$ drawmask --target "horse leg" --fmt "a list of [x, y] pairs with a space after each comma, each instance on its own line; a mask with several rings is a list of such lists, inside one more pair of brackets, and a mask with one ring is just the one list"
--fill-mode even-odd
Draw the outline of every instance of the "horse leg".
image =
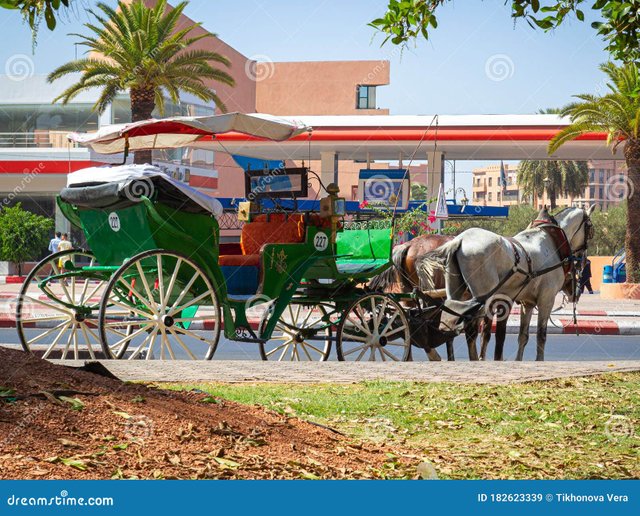
[[520, 329], [518, 339], [518, 350], [516, 358], [517, 361], [522, 361], [523, 359], [524, 351], [529, 339], [529, 327], [533, 311], [533, 306], [529, 305], [525, 305], [524, 302], [521, 306], [521, 310]]
[[[482, 322], [481, 341], [481, 345], [480, 360], [486, 360], [486, 355], [487, 349], [491, 336], [492, 323], [492, 319], [487, 316], [485, 316]], [[480, 322], [477, 324], [480, 325]]]
[[503, 361], [503, 353], [506, 334], [507, 323], [508, 319], [506, 318], [498, 318], [496, 325], [495, 342], [494, 361]]
[[447, 355], [447, 360], [450, 361], [455, 361], [455, 356], [454, 352], [453, 339], [449, 339], [446, 343]]
[[542, 306], [538, 306], [537, 331], [536, 338], [537, 336], [537, 346], [536, 361], [544, 361], [544, 354], [547, 335], [547, 329], [548, 323], [552, 309], [552, 305], [548, 306], [544, 305]]
[[469, 359], [471, 361], [479, 361], [476, 344], [476, 340], [478, 335], [478, 327], [477, 322], [472, 321], [465, 324], [464, 331], [468, 349]]
[[441, 361], [441, 358], [439, 354], [436, 350], [435, 348], [429, 348], [425, 350], [427, 355], [429, 359], [429, 361]]

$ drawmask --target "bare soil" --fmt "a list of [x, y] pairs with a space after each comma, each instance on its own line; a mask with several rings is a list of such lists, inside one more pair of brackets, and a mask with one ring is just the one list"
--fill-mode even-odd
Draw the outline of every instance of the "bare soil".
[[211, 397], [201, 392], [173, 392], [139, 384], [128, 384], [113, 378], [50, 363], [23, 352], [0, 347], [0, 478], [5, 479], [211, 478], [283, 479], [304, 478], [385, 478], [400, 476], [408, 461], [389, 455], [393, 450], [374, 444], [357, 442], [330, 429], [271, 411], [257, 405], [251, 406]]

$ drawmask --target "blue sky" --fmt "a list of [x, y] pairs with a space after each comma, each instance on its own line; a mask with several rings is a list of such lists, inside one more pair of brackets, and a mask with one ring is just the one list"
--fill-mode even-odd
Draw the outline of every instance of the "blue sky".
[[[575, 93], [601, 91], [603, 77], [596, 67], [607, 59], [602, 42], [590, 26], [593, 16], [583, 23], [574, 20], [552, 33], [537, 32], [521, 21], [514, 26], [508, 5], [502, 0], [455, 0], [439, 11], [439, 26], [428, 42], [421, 41], [402, 52], [390, 44], [380, 47], [382, 37], [366, 24], [384, 12], [385, 0], [244, 0], [240, 1], [192, 0], [185, 13], [249, 57], [262, 56], [275, 61], [316, 60], [387, 59], [391, 60], [391, 85], [378, 90], [378, 106], [390, 109], [393, 114], [533, 113], [540, 108], [564, 105]], [[0, 48], [0, 74], [12, 56], [25, 53], [31, 57], [35, 73], [47, 73], [56, 66], [74, 57], [74, 38], [66, 34], [85, 30], [80, 25], [89, 18], [81, 7], [94, 5], [93, 0], [76, 0], [80, 9], [52, 33], [41, 27], [35, 54], [31, 51], [31, 35], [18, 13], [0, 10], [0, 28], [4, 44]]]

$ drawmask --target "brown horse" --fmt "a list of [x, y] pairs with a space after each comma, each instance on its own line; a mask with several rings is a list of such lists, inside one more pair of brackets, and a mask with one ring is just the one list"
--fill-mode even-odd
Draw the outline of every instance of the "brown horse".
[[[427, 253], [431, 252], [454, 238], [450, 236], [432, 234], [419, 236], [405, 243], [395, 246], [392, 253], [393, 266], [377, 276], [371, 279], [368, 285], [372, 290], [379, 290], [389, 293], [410, 293], [418, 286], [422, 291], [431, 291], [445, 288], [445, 273], [444, 268], [434, 270], [428, 278], [418, 267], [421, 258]], [[480, 324], [477, 320], [465, 325], [465, 334], [470, 360], [478, 360], [476, 344]], [[415, 344], [425, 349], [430, 360], [439, 362], [440, 356], [434, 348], [420, 340], [420, 336], [416, 335], [413, 339]], [[482, 354], [480, 358], [484, 359], [487, 344], [490, 337], [492, 320], [484, 320]], [[448, 360], [455, 360], [452, 338], [446, 341]]]

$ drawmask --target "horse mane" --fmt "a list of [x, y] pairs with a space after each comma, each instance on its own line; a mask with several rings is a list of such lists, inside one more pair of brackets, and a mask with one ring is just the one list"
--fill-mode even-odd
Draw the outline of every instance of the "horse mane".
[[407, 286], [403, 272], [403, 263], [408, 251], [408, 245], [403, 244], [393, 247], [392, 254], [392, 265], [381, 273], [375, 276], [369, 281], [367, 286], [373, 290], [385, 292], [390, 291], [396, 284], [400, 284], [405, 291], [411, 291], [410, 286]]

